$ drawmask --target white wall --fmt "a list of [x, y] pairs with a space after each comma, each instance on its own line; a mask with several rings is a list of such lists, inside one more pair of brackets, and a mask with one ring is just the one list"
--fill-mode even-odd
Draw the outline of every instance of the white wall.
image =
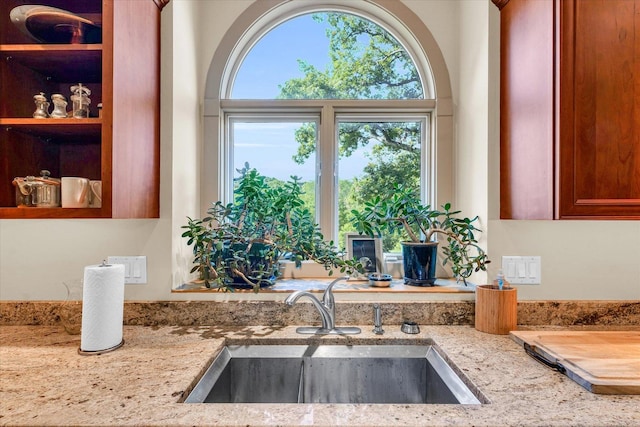
[[[230, 24], [252, 2], [248, 0], [173, 0], [162, 13], [161, 180], [161, 219], [151, 220], [0, 220], [0, 300], [37, 300], [64, 299], [65, 292], [62, 282], [82, 279], [83, 266], [96, 263], [110, 255], [147, 255], [149, 284], [126, 286], [126, 299], [133, 300], [204, 299], [237, 298], [229, 295], [171, 294], [171, 287], [188, 277], [190, 253], [179, 236], [187, 215], [197, 215], [199, 202], [199, 157], [202, 150], [201, 103], [205, 75], [218, 42]], [[485, 244], [496, 266], [502, 255], [542, 255], [542, 285], [519, 287], [519, 299], [640, 299], [640, 221], [502, 221], [498, 219], [499, 187], [498, 166], [499, 74], [499, 14], [489, 0], [405, 0], [406, 4], [421, 16], [439, 44], [450, 72], [456, 117], [456, 202], [466, 211], [480, 214], [486, 234]], [[262, 293], [256, 298], [272, 298]]]
[[[201, 58], [199, 51], [203, 38], [197, 35], [201, 32], [198, 3], [190, 1], [179, 1], [162, 11], [162, 35], [168, 39], [161, 45], [170, 48], [162, 52], [162, 60], [166, 67], [162, 69], [163, 94], [167, 99], [161, 99], [163, 121], [167, 125], [163, 132], [163, 140], [162, 145], [169, 160], [163, 174], [171, 178], [160, 188], [169, 200], [171, 224], [171, 232], [167, 239], [166, 245], [170, 245], [172, 254], [169, 273], [170, 289], [176, 283], [183, 283], [188, 280], [191, 261], [191, 252], [183, 242], [181, 226], [185, 224], [187, 217], [195, 218], [199, 216], [200, 194], [199, 181], [202, 146], [202, 125], [199, 100], [199, 95], [202, 91], [202, 79], [199, 73]], [[166, 300], [168, 290], [161, 287], [162, 298]]]
[[492, 220], [489, 225], [492, 256], [498, 261], [502, 255], [540, 255], [542, 259], [542, 284], [538, 286], [519, 286], [518, 293], [519, 299], [591, 299], [614, 300], [621, 299], [640, 300], [640, 221], [506, 221]]
[[[459, 12], [458, 19], [460, 54], [460, 70], [466, 70], [458, 73], [459, 95], [455, 111], [456, 122], [455, 157], [455, 190], [456, 194], [455, 205], [469, 216], [480, 215], [480, 227], [484, 232], [480, 243], [486, 250], [489, 231], [487, 226], [488, 210], [488, 164], [489, 116], [490, 106], [488, 79], [489, 59], [488, 55], [489, 45], [488, 13], [491, 6], [490, 2], [470, 0], [459, 1]], [[488, 274], [480, 273], [470, 278], [477, 283], [486, 283]]]

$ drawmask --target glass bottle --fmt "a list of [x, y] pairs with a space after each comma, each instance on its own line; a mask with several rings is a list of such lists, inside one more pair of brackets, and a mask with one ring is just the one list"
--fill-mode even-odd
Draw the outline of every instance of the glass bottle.
[[89, 118], [89, 106], [91, 102], [90, 98], [88, 97], [91, 93], [90, 89], [80, 83], [77, 85], [71, 86], [70, 91], [71, 89], [72, 94], [70, 98], [72, 102], [73, 110], [72, 114], [74, 118]]
[[34, 102], [36, 105], [36, 109], [33, 114], [33, 118], [48, 118], [49, 116], [48, 110], [50, 105], [46, 98], [44, 93], [40, 92], [40, 93], [34, 96]]
[[66, 108], [68, 104], [64, 96], [60, 94], [53, 94], [51, 97], [54, 106], [54, 110], [50, 114], [52, 118], [67, 118], [67, 113]]

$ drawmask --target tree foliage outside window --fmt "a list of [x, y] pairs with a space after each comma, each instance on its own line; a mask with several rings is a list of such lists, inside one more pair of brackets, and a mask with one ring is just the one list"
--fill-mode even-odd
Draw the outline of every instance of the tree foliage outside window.
[[424, 97], [421, 83], [416, 67], [405, 49], [388, 31], [369, 20], [350, 14], [334, 12], [312, 14], [315, 22], [328, 24], [326, 35], [329, 41], [329, 65], [322, 71], [303, 59], [297, 60], [304, 77], [290, 79], [280, 86], [281, 92], [279, 98], [284, 99], [420, 99]]

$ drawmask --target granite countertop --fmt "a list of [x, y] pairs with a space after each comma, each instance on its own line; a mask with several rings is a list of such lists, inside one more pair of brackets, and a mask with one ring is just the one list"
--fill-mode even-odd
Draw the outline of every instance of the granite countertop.
[[319, 338], [296, 335], [295, 326], [255, 327], [124, 326], [125, 345], [118, 350], [100, 355], [83, 356], [76, 353], [80, 343], [80, 335], [68, 335], [60, 326], [1, 326], [0, 334], [0, 425], [310, 425], [391, 426], [427, 425], [522, 426], [640, 426], [640, 396], [612, 396], [591, 394], [567, 377], [545, 367], [533, 360], [508, 336], [491, 335], [479, 332], [470, 326], [423, 326], [420, 334], [411, 336], [401, 333], [398, 325], [385, 325], [385, 335], [375, 336], [367, 324], [359, 336], [320, 338], [335, 343], [388, 343], [402, 341], [433, 339], [451, 361], [483, 395], [489, 403], [480, 405], [332, 404], [179, 404], [211, 360], [227, 341], [245, 340], [275, 343], [301, 343]]

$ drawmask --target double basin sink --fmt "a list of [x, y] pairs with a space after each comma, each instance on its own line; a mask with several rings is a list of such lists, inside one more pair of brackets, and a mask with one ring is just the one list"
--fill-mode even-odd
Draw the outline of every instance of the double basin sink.
[[184, 403], [346, 403], [365, 404], [369, 403], [438, 404], [480, 404], [481, 402], [444, 359], [435, 345], [227, 345], [218, 355], [186, 399]]

